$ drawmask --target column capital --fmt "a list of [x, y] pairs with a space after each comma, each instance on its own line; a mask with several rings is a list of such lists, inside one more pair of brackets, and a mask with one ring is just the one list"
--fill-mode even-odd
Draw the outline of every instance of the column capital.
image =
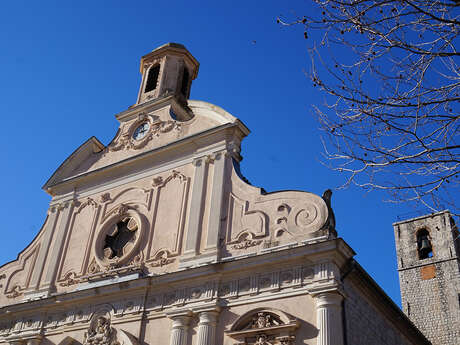
[[332, 292], [323, 292], [313, 295], [316, 305], [317, 308], [325, 308], [329, 306], [331, 306], [340, 307], [343, 297], [340, 293], [330, 291]]
[[198, 325], [198, 338], [197, 345], [213, 345], [215, 344], [217, 321], [220, 309], [215, 307], [213, 308], [204, 308], [198, 311], [199, 320]]
[[219, 314], [219, 311], [213, 310], [206, 310], [198, 313], [199, 317], [199, 324], [214, 324], [217, 322], [217, 318]]
[[172, 328], [187, 328], [193, 315], [194, 314], [190, 311], [180, 311], [182, 312], [177, 312], [167, 313], [166, 316], [172, 320]]

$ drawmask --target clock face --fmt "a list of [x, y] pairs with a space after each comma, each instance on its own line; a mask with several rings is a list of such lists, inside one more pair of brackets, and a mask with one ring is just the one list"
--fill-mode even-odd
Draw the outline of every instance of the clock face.
[[140, 124], [135, 130], [133, 134], [133, 139], [138, 140], [140, 140], [144, 138], [148, 132], [150, 128], [150, 124], [147, 122], [143, 122], [145, 123]]

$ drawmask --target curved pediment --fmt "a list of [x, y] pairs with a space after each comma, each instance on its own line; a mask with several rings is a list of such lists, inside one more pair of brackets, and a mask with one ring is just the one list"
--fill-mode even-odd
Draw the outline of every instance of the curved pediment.
[[280, 310], [273, 308], [262, 308], [264, 307], [251, 310], [240, 316], [230, 327], [229, 332], [235, 332], [267, 328], [272, 328], [285, 325], [297, 325], [296, 319], [288, 314]]
[[299, 326], [297, 319], [275, 308], [256, 308], [244, 314], [237, 319], [226, 333], [230, 337], [239, 341], [239, 344], [269, 345], [277, 344], [284, 345], [290, 345], [294, 343], [296, 330]]

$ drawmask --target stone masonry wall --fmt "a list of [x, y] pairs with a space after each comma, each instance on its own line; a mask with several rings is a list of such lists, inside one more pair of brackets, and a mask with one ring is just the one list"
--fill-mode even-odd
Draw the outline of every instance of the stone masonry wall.
[[[412, 321], [426, 336], [434, 345], [458, 345], [460, 341], [460, 329], [455, 327], [460, 317], [460, 307], [458, 293], [455, 289], [453, 282], [458, 281], [458, 275], [454, 273], [458, 271], [458, 265], [456, 261], [451, 261], [399, 271], [401, 289], [402, 303], [403, 310]], [[436, 276], [429, 279], [421, 279], [422, 273], [427, 268], [431, 269], [433, 265]]]
[[[460, 345], [460, 293], [459, 260], [457, 256], [458, 248], [454, 240], [457, 235], [456, 230], [451, 228], [450, 215], [447, 211], [436, 214], [418, 218], [394, 224], [402, 302], [402, 307], [405, 313], [426, 337], [435, 345]], [[417, 247], [417, 232], [422, 229], [426, 229], [429, 233], [433, 253], [432, 257], [424, 259], [419, 258]]]
[[410, 341], [375, 307], [359, 291], [349, 280], [345, 280], [344, 287], [346, 295], [345, 304], [345, 318], [347, 345], [416, 345]]

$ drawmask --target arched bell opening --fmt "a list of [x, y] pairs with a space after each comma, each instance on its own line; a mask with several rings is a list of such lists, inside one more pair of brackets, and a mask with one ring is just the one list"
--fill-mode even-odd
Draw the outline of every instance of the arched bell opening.
[[181, 89], [180, 90], [181, 94], [186, 98], [188, 98], [189, 94], [189, 88], [190, 78], [188, 70], [186, 67], [184, 67], [182, 77]]
[[433, 257], [433, 249], [429, 232], [425, 229], [422, 229], [417, 232], [417, 249], [419, 260], [422, 260], [427, 259]]
[[157, 87], [159, 76], [160, 68], [160, 64], [156, 64], [149, 68], [145, 89], [143, 93], [147, 93], [156, 89]]

